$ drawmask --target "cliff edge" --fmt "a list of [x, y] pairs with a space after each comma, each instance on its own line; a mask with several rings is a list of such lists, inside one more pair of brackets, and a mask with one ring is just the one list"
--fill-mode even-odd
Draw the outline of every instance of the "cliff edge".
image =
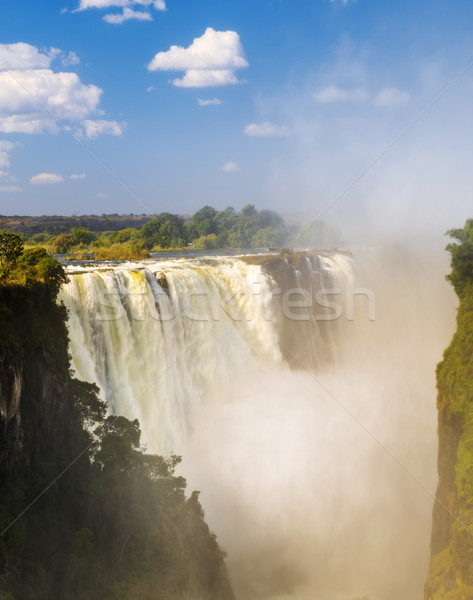
[[0, 231], [0, 600], [176, 600], [189, 597], [199, 600], [234, 600], [224, 564], [225, 555], [205, 522], [197, 491], [186, 497], [186, 481], [173, 473], [181, 458], [145, 454], [141, 446], [139, 422], [107, 414], [107, 408], [97, 395], [95, 386], [71, 378], [65, 308], [56, 301], [60, 285], [66, 278], [61, 266], [42, 249], [24, 250], [18, 235]]
[[473, 220], [469, 219], [463, 229], [452, 230], [447, 233], [457, 241], [446, 246], [452, 257], [452, 272], [446, 277], [452, 284], [460, 300], [457, 318], [457, 329], [450, 345], [446, 350], [442, 362], [437, 366], [439, 451], [438, 460], [439, 483], [437, 493], [437, 501], [434, 506], [431, 545], [431, 563], [425, 587], [425, 600], [473, 600]]

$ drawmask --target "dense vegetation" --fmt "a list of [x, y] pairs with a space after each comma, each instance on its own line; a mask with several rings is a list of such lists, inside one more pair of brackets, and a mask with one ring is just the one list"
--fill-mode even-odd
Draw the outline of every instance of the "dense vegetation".
[[110, 258], [125, 258], [146, 256], [149, 250], [191, 247], [199, 249], [210, 249], [230, 247], [235, 248], [279, 246], [286, 240], [287, 232], [281, 217], [269, 210], [257, 211], [252, 205], [248, 205], [237, 214], [232, 207], [219, 212], [207, 205], [189, 218], [165, 212], [152, 217], [139, 229], [130, 227], [117, 231], [94, 232], [82, 226], [74, 227], [69, 231], [54, 235], [44, 232], [32, 234], [25, 240], [30, 244], [43, 245], [57, 254], [78, 253], [93, 253], [97, 259]]
[[56, 302], [57, 291], [65, 277], [61, 266], [41, 248], [23, 250], [18, 235], [2, 232], [0, 239], [0, 600], [176, 600], [186, 597], [202, 600], [232, 600], [233, 596], [225, 575], [224, 554], [205, 522], [197, 491], [186, 497], [184, 479], [174, 473], [180, 458], [148, 455], [141, 449], [139, 422], [107, 415], [106, 406], [99, 398], [95, 386], [73, 379], [70, 373], [65, 308]]
[[[279, 215], [270, 210], [257, 211], [253, 205], [247, 205], [238, 214], [231, 206], [220, 212], [209, 206], [205, 206], [191, 217], [187, 217], [166, 212], [146, 218], [142, 217], [128, 220], [124, 217], [77, 217], [68, 219], [57, 217], [25, 218], [19, 222], [19, 218], [3, 219], [5, 226], [20, 231], [25, 244], [34, 247], [40, 246], [55, 254], [71, 254], [82, 259], [92, 255], [96, 260], [140, 258], [148, 257], [148, 252], [169, 249], [193, 248], [201, 250], [228, 248], [273, 248], [287, 245], [297, 237], [298, 245], [314, 247], [335, 243], [339, 234], [319, 221], [306, 232], [302, 229], [300, 238], [298, 225], [287, 226]], [[129, 225], [121, 230], [117, 226], [123, 223]]]
[[452, 284], [460, 300], [457, 318], [457, 330], [437, 369], [439, 428], [439, 484], [437, 495], [440, 502], [435, 504], [432, 537], [432, 561], [425, 591], [425, 600], [468, 600], [473, 598], [473, 219], [469, 219], [463, 229], [455, 229], [446, 233], [457, 241], [449, 244], [447, 248], [451, 255], [451, 273], [446, 277]]

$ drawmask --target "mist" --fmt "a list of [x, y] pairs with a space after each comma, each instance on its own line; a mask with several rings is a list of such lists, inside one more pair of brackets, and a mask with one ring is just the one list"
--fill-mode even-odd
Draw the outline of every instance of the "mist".
[[455, 298], [444, 279], [449, 264], [437, 244], [427, 243], [423, 246], [356, 250], [355, 255], [357, 285], [372, 288], [376, 299], [376, 319], [370, 323], [365, 298], [355, 298], [357, 309], [354, 322], [343, 322], [337, 336], [336, 362], [317, 371], [249, 363], [217, 395], [221, 401], [201, 409], [192, 422], [192, 433], [184, 451], [183, 471], [191, 489], [199, 489], [207, 519], [227, 553], [231, 578], [239, 599], [348, 599], [392, 600], [402, 597], [408, 600], [421, 597], [428, 566], [432, 509], [436, 486], [436, 414], [435, 367], [454, 330]]
[[[456, 300], [446, 280], [448, 261], [441, 238], [420, 238], [397, 245], [350, 247], [349, 255], [334, 251], [301, 259], [307, 274], [282, 259], [265, 274], [257, 263], [266, 257], [184, 259], [100, 269], [92, 267], [72, 274], [60, 296], [70, 311], [70, 336], [74, 370], [81, 379], [96, 382], [114, 412], [139, 419], [148, 451], [164, 454], [175, 452], [184, 458], [178, 472], [187, 478], [189, 491], [199, 489], [208, 524], [227, 553], [229, 574], [238, 600], [361, 600], [414, 600], [421, 597], [428, 566], [432, 510], [437, 483], [436, 460], [437, 456], [435, 368], [454, 331]], [[314, 285], [310, 297], [320, 288], [340, 307], [340, 317], [321, 321], [318, 304], [291, 312], [269, 312], [272, 303], [283, 307], [286, 295], [276, 289], [270, 271], [294, 285]], [[104, 319], [100, 311], [112, 301], [121, 311]], [[298, 321], [305, 309], [310, 320]]]

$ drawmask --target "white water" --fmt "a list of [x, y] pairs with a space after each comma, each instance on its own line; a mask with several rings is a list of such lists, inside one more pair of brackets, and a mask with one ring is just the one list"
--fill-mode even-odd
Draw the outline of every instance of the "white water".
[[[378, 284], [376, 322], [370, 322], [362, 300], [354, 323], [346, 323], [346, 315], [324, 327], [314, 319], [293, 325], [305, 353], [297, 354], [301, 369], [289, 370], [279, 343], [283, 316], [274, 306], [275, 283], [257, 267], [233, 258], [191, 261], [176, 260], [138, 266], [131, 265], [73, 274], [61, 295], [70, 312], [71, 350], [77, 377], [97, 383], [113, 412], [139, 419], [149, 451], [184, 454], [183, 468], [191, 489], [201, 489], [207, 519], [229, 554], [228, 564], [239, 600], [283, 598], [327, 600], [364, 598], [386, 600], [420, 598], [427, 565], [432, 499], [415, 480], [435, 491], [435, 410], [434, 367], [448, 339], [447, 326], [435, 319], [451, 300], [436, 280], [413, 286], [411, 274], [394, 269]], [[311, 270], [319, 272], [319, 289], [341, 287], [346, 291], [336, 299], [343, 303], [354, 282], [353, 264], [344, 255], [326, 256], [311, 261]], [[393, 299], [393, 288], [402, 283], [411, 286]], [[166, 275], [167, 291], [159, 284], [162, 273]], [[413, 478], [386, 451], [392, 453]]]

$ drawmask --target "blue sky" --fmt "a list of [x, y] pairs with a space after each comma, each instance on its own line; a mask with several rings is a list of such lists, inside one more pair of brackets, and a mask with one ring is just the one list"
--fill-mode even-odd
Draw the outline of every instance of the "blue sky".
[[[188, 215], [206, 204], [239, 209], [247, 203], [284, 212], [319, 214], [473, 61], [473, 5], [466, 0], [382, 2], [378, 0], [242, 0], [238, 2], [170, 0], [3, 0], [0, 9], [0, 214], [144, 213], [168, 210]], [[473, 207], [472, 130], [473, 69], [465, 74], [325, 216], [330, 221], [375, 228], [432, 226], [445, 229], [462, 223]], [[71, 136], [51, 118], [51, 113], [70, 132]]]

